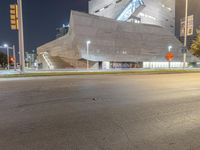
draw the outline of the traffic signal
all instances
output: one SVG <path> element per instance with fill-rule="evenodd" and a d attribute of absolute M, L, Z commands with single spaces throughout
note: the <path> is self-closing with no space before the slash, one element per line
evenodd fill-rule
<path fill-rule="evenodd" d="M 11 29 L 14 30 L 18 30 L 18 5 L 16 4 L 11 4 L 10 7 L 10 19 Z"/>

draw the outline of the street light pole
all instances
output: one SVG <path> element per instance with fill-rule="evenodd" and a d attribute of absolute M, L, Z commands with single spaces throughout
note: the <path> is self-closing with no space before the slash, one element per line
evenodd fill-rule
<path fill-rule="evenodd" d="M 9 71 L 10 67 L 10 50 L 13 50 L 14 66 L 15 71 L 16 69 L 16 52 L 14 44 L 13 47 L 9 47 L 9 45 L 7 44 L 2 45 L 4 46 L 0 46 L 0 48 L 6 49 L 7 53 L 6 51 L 7 55 L 7 61 L 8 65 L 7 66 Z"/>
<path fill-rule="evenodd" d="M 7 66 L 9 71 L 10 67 L 10 50 L 13 50 L 13 54 L 14 64 L 14 68 L 16 71 L 16 53 L 14 44 L 13 47 L 9 47 L 9 45 L 5 44 L 2 46 L 0 46 L 0 48 L 2 48 L 6 49 L 7 53 L 7 63 L 8 65 Z"/>
<path fill-rule="evenodd" d="M 9 58 L 10 57 L 9 54 L 9 46 L 6 44 L 4 44 L 3 47 L 1 45 L 0 48 L 5 48 L 6 49 L 7 57 L 7 69 L 9 70 L 10 69 Z"/>
<path fill-rule="evenodd" d="M 171 46 L 172 45 L 168 46 L 168 52 L 172 52 L 171 51 L 173 47 Z M 169 59 L 169 69 L 171 69 L 171 61 Z"/>
<path fill-rule="evenodd" d="M 18 13 L 19 27 L 19 32 L 18 30 L 19 38 L 19 46 L 20 62 L 20 68 L 21 72 L 24 72 L 25 65 L 24 52 L 24 40 L 23 25 L 23 21 L 22 6 L 22 0 L 17 0 L 18 6 L 18 11 L 19 15 Z"/>
<path fill-rule="evenodd" d="M 89 59 L 88 61 L 89 57 L 89 47 L 91 43 L 91 41 L 87 41 L 87 71 L 89 68 Z"/>
<path fill-rule="evenodd" d="M 184 40 L 184 44 L 185 50 L 183 56 L 183 68 L 187 67 L 186 66 L 187 51 L 187 41 L 188 27 L 188 0 L 186 0 L 185 15 L 185 31 L 184 35 L 185 33 Z"/>

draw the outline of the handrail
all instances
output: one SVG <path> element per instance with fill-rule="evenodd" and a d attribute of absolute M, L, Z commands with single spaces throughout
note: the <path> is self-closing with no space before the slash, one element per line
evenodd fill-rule
<path fill-rule="evenodd" d="M 48 53 L 46 52 L 45 51 L 42 55 L 47 64 L 49 69 L 51 70 L 54 69 L 54 65 L 53 67 L 52 63 L 48 57 Z"/>

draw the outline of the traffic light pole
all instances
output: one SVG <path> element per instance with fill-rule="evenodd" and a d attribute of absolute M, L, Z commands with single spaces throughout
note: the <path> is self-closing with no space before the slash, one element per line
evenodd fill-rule
<path fill-rule="evenodd" d="M 23 74 L 25 66 L 24 51 L 24 38 L 23 25 L 23 21 L 22 6 L 22 0 L 17 0 L 18 6 L 18 17 L 19 23 L 18 21 L 19 25 L 19 31 L 18 29 L 19 38 L 19 46 L 20 62 L 20 69 Z"/>

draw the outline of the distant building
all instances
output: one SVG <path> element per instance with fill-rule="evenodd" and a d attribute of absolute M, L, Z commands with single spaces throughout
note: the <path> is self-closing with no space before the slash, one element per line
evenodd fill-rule
<path fill-rule="evenodd" d="M 67 33 L 69 29 L 69 25 L 65 26 L 67 25 L 63 25 L 62 27 L 56 29 L 57 32 L 56 37 L 57 38 L 59 38 L 67 34 Z"/>
<path fill-rule="evenodd" d="M 34 49 L 32 52 L 26 52 L 25 55 L 25 59 L 26 67 L 29 68 L 34 68 L 35 67 L 35 63 L 37 58 L 37 55 Z"/>

